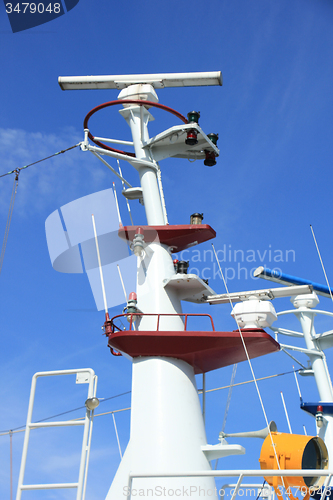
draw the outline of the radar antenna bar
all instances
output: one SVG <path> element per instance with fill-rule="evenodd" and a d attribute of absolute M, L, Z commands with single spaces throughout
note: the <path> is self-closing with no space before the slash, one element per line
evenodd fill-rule
<path fill-rule="evenodd" d="M 93 89 L 116 89 L 121 90 L 131 85 L 140 84 L 149 84 L 158 89 L 169 87 L 209 86 L 222 86 L 223 81 L 221 71 L 216 72 L 202 72 L 180 73 L 147 74 L 129 75 L 107 75 L 85 76 L 79 76 L 59 77 L 58 82 L 62 90 Z"/>

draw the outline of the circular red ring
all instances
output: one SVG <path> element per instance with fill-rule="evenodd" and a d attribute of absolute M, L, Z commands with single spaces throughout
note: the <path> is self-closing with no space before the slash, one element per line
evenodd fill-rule
<path fill-rule="evenodd" d="M 83 123 L 84 129 L 88 129 L 88 122 L 91 116 L 95 113 L 103 108 L 119 104 L 128 104 L 147 105 L 161 109 L 165 110 L 178 117 L 182 121 L 187 125 L 188 121 L 182 114 L 171 108 L 167 106 L 157 103 L 149 101 L 141 100 L 136 100 L 125 99 L 121 100 L 110 101 L 102 104 L 92 109 L 86 116 Z M 112 148 L 100 142 L 95 140 L 93 135 L 88 131 L 88 136 L 96 145 L 104 149 L 121 154 L 129 156 L 135 157 L 135 154 L 133 153 L 123 151 Z"/>

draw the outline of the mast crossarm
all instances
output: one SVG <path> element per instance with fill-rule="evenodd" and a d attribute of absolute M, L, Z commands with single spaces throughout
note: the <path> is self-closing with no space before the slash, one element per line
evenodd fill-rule
<path fill-rule="evenodd" d="M 304 337 L 303 333 L 302 333 L 287 329 L 278 327 L 270 327 L 270 328 L 274 333 L 278 334 L 285 335 L 293 337 L 299 337 L 303 338 Z M 278 312 L 277 316 L 279 314 Z"/>
<path fill-rule="evenodd" d="M 113 157 L 122 160 L 129 162 L 136 169 L 140 167 L 147 167 L 157 171 L 156 165 L 152 162 L 150 162 L 129 156 L 111 151 L 106 150 L 95 146 L 91 146 L 90 144 L 85 144 L 81 149 L 84 151 L 89 151 Z"/>
<path fill-rule="evenodd" d="M 323 353 L 319 351 L 309 349 L 305 349 L 300 347 L 293 346 L 282 344 L 280 344 L 281 349 L 293 350 L 296 351 L 301 352 L 307 355 L 312 356 L 316 356 L 322 358 L 326 357 L 325 356 L 324 353 Z"/>
<path fill-rule="evenodd" d="M 127 188 L 132 188 L 132 185 L 125 179 L 112 167 L 97 153 L 93 151 L 91 152 L 106 166 L 125 184 L 129 187 Z"/>

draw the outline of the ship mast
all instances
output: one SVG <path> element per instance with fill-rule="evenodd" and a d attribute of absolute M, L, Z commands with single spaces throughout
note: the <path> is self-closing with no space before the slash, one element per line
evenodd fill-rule
<path fill-rule="evenodd" d="M 142 356 L 133 358 L 131 417 L 131 427 L 130 440 L 106 500 L 118 499 L 128 493 L 128 478 L 130 470 L 140 473 L 176 472 L 183 470 L 210 470 L 209 462 L 201 450 L 201 446 L 207 444 L 205 432 L 193 369 L 185 361 L 161 356 Z M 181 300 L 175 291 L 164 287 L 164 280 L 174 275 L 174 267 L 172 257 L 167 245 L 152 241 L 145 250 L 144 264 L 139 267 L 137 287 L 138 308 L 146 314 L 163 314 L 163 323 L 160 327 L 169 331 L 179 331 L 183 329 Z M 153 226 L 165 226 L 163 210 L 158 184 L 156 166 L 137 165 L 148 225 Z M 136 158 L 151 161 L 147 151 L 142 146 L 149 141 L 148 126 L 150 113 L 144 106 L 132 105 L 121 110 L 121 114 L 126 120 L 131 129 Z M 153 479 L 149 477 L 133 480 L 132 490 L 141 490 L 147 495 L 149 489 L 157 493 L 164 488 L 183 491 L 195 487 L 205 490 L 214 490 L 215 483 L 213 478 L 201 478 L 195 479 L 179 478 L 167 479 L 163 478 Z M 152 85 L 131 85 L 119 94 L 119 99 L 127 98 L 136 99 L 144 97 L 150 101 L 158 99 Z M 140 330 L 156 330 L 156 316 L 144 316 L 137 327 Z"/>
<path fill-rule="evenodd" d="M 109 346 L 131 357 L 133 366 L 130 440 L 107 496 L 107 500 L 118 500 L 124 496 L 147 496 L 157 499 L 167 491 L 169 496 L 190 496 L 194 499 L 218 498 L 209 461 L 224 456 L 246 452 L 242 446 L 223 443 L 208 446 L 195 377 L 195 373 L 202 373 L 247 359 L 238 332 L 216 332 L 211 316 L 205 314 L 211 326 L 209 331 L 190 331 L 188 324 L 188 315 L 182 312 L 181 300 L 186 300 L 197 303 L 205 303 L 205 298 L 216 293 L 196 275 L 189 275 L 182 265 L 176 272 L 172 254 L 215 237 L 215 231 L 207 224 L 171 225 L 167 224 L 158 162 L 166 158 L 175 157 L 204 160 L 205 166 L 213 166 L 219 153 L 216 134 L 206 135 L 198 124 L 199 112 L 188 113 L 188 120 L 179 113 L 158 103 L 158 98 L 155 91 L 164 87 L 222 85 L 221 72 L 199 73 L 81 77 L 59 77 L 59 83 L 62 89 L 116 88 L 121 90 L 117 100 L 101 105 L 90 112 L 84 121 L 85 137 L 80 149 L 128 161 L 137 171 L 141 187 L 129 189 L 130 193 L 143 198 L 147 220 L 147 226 L 120 227 L 118 235 L 130 244 L 138 258 L 137 289 L 132 295 L 125 314 L 129 322 L 128 330 L 124 331 L 116 326 L 116 317 L 105 322 L 105 330 L 109 339 Z M 88 119 L 99 108 L 122 103 L 121 114 L 131 129 L 135 155 L 106 147 L 93 137 L 88 129 Z M 248 343 L 250 358 L 279 350 L 279 346 L 263 329 L 254 327 L 243 333 Z M 150 108 L 155 106 L 171 112 L 183 121 L 182 125 L 177 125 L 152 138 L 148 135 L 148 124 L 151 119 Z M 207 475 L 195 476 L 194 471 L 208 471 Z M 184 472 L 188 471 L 188 476 L 174 477 Z M 97 146 L 90 144 L 89 137 Z"/>

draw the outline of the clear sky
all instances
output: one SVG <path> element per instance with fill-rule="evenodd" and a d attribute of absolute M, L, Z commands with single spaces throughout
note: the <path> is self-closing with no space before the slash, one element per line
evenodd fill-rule
<path fill-rule="evenodd" d="M 328 0 L 263 0 L 160 1 L 122 2 L 80 0 L 77 6 L 65 15 L 39 27 L 13 34 L 2 3 L 0 9 L 1 76 L 0 175 L 79 143 L 83 138 L 83 118 L 93 106 L 117 98 L 117 91 L 60 91 L 57 76 L 205 71 L 223 71 L 223 87 L 165 89 L 158 92 L 160 102 L 185 114 L 193 109 L 201 112 L 200 124 L 206 133 L 219 133 L 220 156 L 214 169 L 205 167 L 201 161 L 167 160 L 160 163 L 170 224 L 187 224 L 191 213 L 204 212 L 204 221 L 217 231 L 215 246 L 220 253 L 230 292 L 265 287 L 268 283 L 251 279 L 250 270 L 260 265 L 280 268 L 283 272 L 324 283 L 323 273 L 309 227 L 313 226 L 329 279 L 333 284 L 332 245 L 333 67 L 333 3 Z M 52 270 L 45 239 L 45 220 L 54 210 L 80 197 L 111 187 L 115 180 L 119 199 L 122 185 L 94 156 L 76 149 L 22 171 L 0 281 L 1 367 L 2 371 L 0 432 L 17 428 L 25 423 L 32 374 L 38 371 L 86 367 L 94 368 L 99 377 L 98 395 L 105 399 L 131 390 L 131 365 L 126 359 L 111 357 L 100 329 L 104 314 L 97 311 L 86 275 L 61 274 Z M 104 499 L 120 460 L 111 415 L 95 418 L 87 499 Z M 44 477 L 36 477 L 29 466 L 32 480 L 75 481 L 80 446 L 70 447 L 70 440 L 61 431 L 47 440 L 36 435 L 29 459 Z M 279 392 L 284 393 L 294 433 L 303 433 L 303 423 L 309 434 L 315 432 L 314 421 L 300 410 L 294 375 L 286 375 L 260 384 L 269 420 L 276 420 L 279 430 L 288 432 Z M 234 389 L 226 427 L 229 432 L 260 429 L 266 426 L 253 384 Z M 42 418 L 79 407 L 84 399 L 69 394 L 76 389 L 71 378 L 66 386 L 50 390 L 43 386 L 35 418 Z M 217 293 L 225 292 L 207 243 L 183 255 Z M 94 134 L 130 140 L 128 127 L 113 107 L 90 120 Z M 207 395 L 207 442 L 215 444 L 222 425 L 228 390 Z M 281 352 L 253 362 L 257 378 L 291 370 L 294 362 Z M 261 442 L 241 441 L 248 454 L 219 461 L 219 468 L 257 468 Z M 216 327 L 224 331 L 236 328 L 228 305 L 195 307 L 185 303 L 184 311 L 213 313 Z M 0 436 L 0 498 L 9 498 L 9 436 Z M 0 238 L 4 233 L 14 177 L 0 177 Z M 228 385 L 232 371 L 231 367 L 207 374 L 207 388 Z M 156 121 L 151 124 L 151 136 L 179 122 L 160 111 L 153 111 Z M 14 493 L 17 482 L 24 434 L 13 435 Z M 129 411 L 116 415 L 121 446 L 124 451 L 129 434 Z M 99 408 L 103 412 L 130 407 L 130 394 L 102 403 Z M 300 380 L 304 399 L 316 401 L 317 395 L 313 381 Z M 244 363 L 238 366 L 235 383 L 251 379 L 249 367 Z M 122 171 L 134 186 L 138 182 L 136 175 L 124 162 Z M 144 222 L 142 207 L 133 202 L 134 221 Z M 318 332 L 333 329 L 332 320 L 318 320 Z M 60 498 L 55 493 L 27 494 L 22 498 Z M 277 311 L 291 308 L 288 300 L 277 299 L 274 304 Z M 332 311 L 331 301 L 321 298 L 320 308 Z M 120 200 L 123 220 L 129 223 L 124 199 Z M 74 498 L 71 491 L 61 493 L 64 500 Z M 122 306 L 110 310 L 115 315 L 122 312 Z M 327 351 L 328 363 L 332 367 L 332 353 Z"/>

